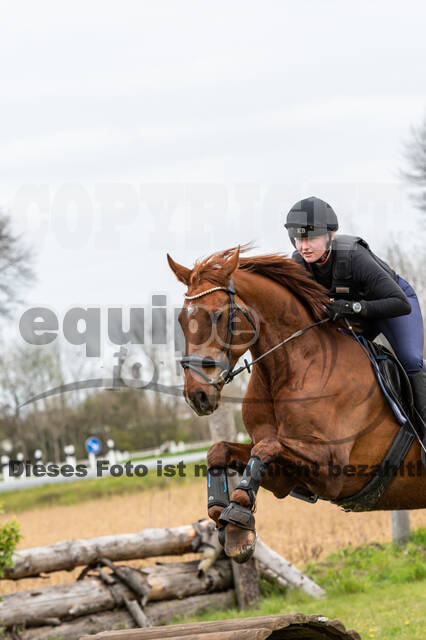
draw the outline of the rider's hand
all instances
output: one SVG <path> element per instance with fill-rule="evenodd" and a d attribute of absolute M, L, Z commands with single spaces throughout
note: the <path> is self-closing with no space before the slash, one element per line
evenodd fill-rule
<path fill-rule="evenodd" d="M 361 310 L 358 312 L 355 311 L 353 307 L 354 301 L 342 300 L 332 300 L 328 309 L 328 313 L 330 318 L 334 321 L 340 318 L 347 316 L 352 316 L 353 318 L 366 316 L 366 304 L 362 301 L 358 303 L 361 305 Z"/>

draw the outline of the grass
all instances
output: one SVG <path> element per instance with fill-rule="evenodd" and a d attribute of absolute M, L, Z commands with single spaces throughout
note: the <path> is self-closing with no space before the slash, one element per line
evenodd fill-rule
<path fill-rule="evenodd" d="M 372 587 L 426 580 L 426 528 L 420 528 L 412 534 L 410 542 L 406 545 L 398 546 L 391 543 L 387 544 L 370 543 L 357 548 L 347 547 L 329 556 L 325 561 L 307 565 L 306 572 L 325 588 L 330 595 L 349 594 L 369 591 Z"/>
<path fill-rule="evenodd" d="M 339 619 L 347 629 L 356 629 L 362 638 L 417 640 L 425 640 L 426 614 L 425 600 L 426 582 L 422 581 L 403 585 L 394 585 L 373 589 L 368 593 L 360 593 L 351 595 L 343 594 L 316 601 L 295 592 L 284 595 L 271 595 L 263 599 L 258 607 L 243 611 L 232 609 L 220 612 L 212 611 L 195 618 L 175 619 L 173 623 L 216 620 L 232 618 L 296 613 L 323 615 L 330 619 Z"/>
<path fill-rule="evenodd" d="M 209 445 L 204 447 L 195 448 L 193 449 L 189 448 L 182 452 L 165 452 L 160 454 L 162 459 L 167 457 L 178 456 L 180 453 L 185 454 L 189 453 L 206 452 L 209 450 Z M 120 464 L 124 461 L 129 460 L 132 462 L 147 460 L 152 459 L 157 457 L 149 454 L 149 456 L 145 456 L 138 458 L 125 458 L 122 460 L 120 460 Z"/>
<path fill-rule="evenodd" d="M 323 615 L 331 619 L 339 619 L 347 629 L 355 629 L 364 638 L 424 640 L 426 625 L 426 528 L 421 528 L 413 533 L 411 540 L 406 546 L 396 546 L 391 543 L 387 544 L 370 543 L 357 548 L 348 547 L 330 555 L 322 562 L 307 565 L 304 570 L 326 589 L 327 596 L 320 601 L 311 598 L 299 590 L 286 590 L 261 580 L 262 599 L 257 607 L 240 612 L 236 608 L 225 611 L 211 611 L 197 617 L 175 619 L 172 623 L 217 620 L 229 618 L 298 613 Z"/>
<path fill-rule="evenodd" d="M 144 477 L 128 476 L 115 477 L 107 476 L 101 478 L 83 479 L 79 481 L 54 484 L 22 490 L 3 492 L 1 496 L 4 509 L 9 513 L 15 513 L 33 509 L 63 505 L 72 505 L 93 500 L 105 499 L 115 495 L 129 494 L 169 487 L 171 483 L 179 482 L 183 484 L 192 481 L 203 481 L 202 474 L 198 479 L 195 475 L 195 463 L 185 464 L 183 477 L 179 477 L 178 473 L 173 477 L 167 477 L 163 474 L 159 476 L 156 469 L 150 469 Z M 202 460 L 199 464 L 206 464 Z M 163 464 L 163 473 L 166 471 Z"/>
<path fill-rule="evenodd" d="M 108 498 L 115 495 L 136 493 L 153 489 L 168 488 L 170 484 L 170 478 L 165 476 L 158 476 L 156 469 L 150 469 L 145 477 L 114 477 L 107 475 L 101 478 L 83 479 L 72 482 L 58 483 L 14 491 L 0 492 L 5 511 L 15 513 L 33 509 L 62 505 L 73 505 L 93 500 Z M 191 479 L 197 479 L 194 472 L 194 463 L 187 463 L 185 467 L 185 477 L 174 477 L 173 481 L 178 480 L 183 483 Z M 145 460 L 153 458 L 153 455 L 141 458 L 119 460 L 119 464 L 123 465 L 128 461 L 135 466 Z M 183 453 L 198 453 L 203 454 L 208 451 L 208 446 L 194 449 L 188 449 Z M 159 459 L 164 460 L 163 469 L 166 465 L 168 457 L 180 455 L 177 453 L 162 453 Z M 205 456 L 200 455 L 200 463 L 205 464 Z"/>

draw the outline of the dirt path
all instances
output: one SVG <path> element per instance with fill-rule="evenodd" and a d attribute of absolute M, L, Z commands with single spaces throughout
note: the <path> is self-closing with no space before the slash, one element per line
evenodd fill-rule
<path fill-rule="evenodd" d="M 77 505 L 48 508 L 15 514 L 24 537 L 18 548 L 47 545 L 63 540 L 133 532 L 149 527 L 168 527 L 188 524 L 206 516 L 205 499 L 205 490 L 199 482 L 172 487 L 168 490 L 154 490 L 138 494 L 118 496 Z M 367 541 L 389 541 L 391 537 L 390 513 L 384 512 L 348 514 L 333 505 L 321 501 L 313 505 L 289 497 L 282 501 L 262 489 L 259 496 L 256 520 L 259 534 L 267 544 L 290 561 L 300 566 L 305 562 L 323 557 L 338 548 L 351 544 L 356 546 Z M 9 593 L 38 586 L 68 582 L 76 578 L 80 570 L 72 572 L 58 572 L 50 578 L 0 582 L 0 593 Z M 426 510 L 411 511 L 411 527 L 426 526 Z M 14 514 L 9 513 L 0 517 L 1 523 L 13 518 Z M 153 563 L 152 559 L 144 561 L 134 561 L 135 566 Z"/>

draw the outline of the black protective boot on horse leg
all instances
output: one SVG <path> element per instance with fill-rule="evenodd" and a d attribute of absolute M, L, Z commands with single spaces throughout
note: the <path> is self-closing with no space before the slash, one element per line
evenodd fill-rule
<path fill-rule="evenodd" d="M 208 470 L 207 480 L 208 500 L 207 510 L 214 506 L 222 507 L 226 508 L 229 504 L 229 499 L 227 473 L 225 467 L 213 467 Z M 225 542 L 224 529 L 224 525 L 220 528 L 218 528 L 218 538 L 221 545 L 223 548 Z"/>
<path fill-rule="evenodd" d="M 251 504 L 251 508 L 243 506 L 233 501 L 223 510 L 219 517 L 219 522 L 225 527 L 230 524 L 242 529 L 255 532 L 255 519 L 251 510 L 255 503 L 257 493 L 268 465 L 262 462 L 258 456 L 252 456 L 246 466 L 242 477 L 238 485 L 235 490 L 243 490 L 248 494 Z M 239 552 L 237 556 L 229 550 L 229 544 L 227 544 L 226 531 L 225 532 L 225 553 L 238 562 L 244 562 L 250 558 L 254 552 L 256 541 L 256 534 L 252 542 L 246 546 L 242 552 Z"/>
<path fill-rule="evenodd" d="M 413 375 L 409 375 L 410 382 L 412 387 L 415 408 L 420 416 L 421 420 L 417 418 L 417 423 L 420 423 L 420 434 L 424 446 L 426 446 L 426 364 L 423 360 L 423 366 L 420 371 Z M 426 455 L 424 450 L 422 448 L 422 458 L 423 464 L 426 469 Z"/>

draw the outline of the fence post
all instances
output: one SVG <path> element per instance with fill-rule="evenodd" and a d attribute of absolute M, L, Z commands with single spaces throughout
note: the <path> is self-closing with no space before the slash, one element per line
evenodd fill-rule
<path fill-rule="evenodd" d="M 409 540 L 411 532 L 410 531 L 410 522 L 409 511 L 405 510 L 400 510 L 396 511 L 391 511 L 392 537 L 394 544 L 405 544 Z"/>

